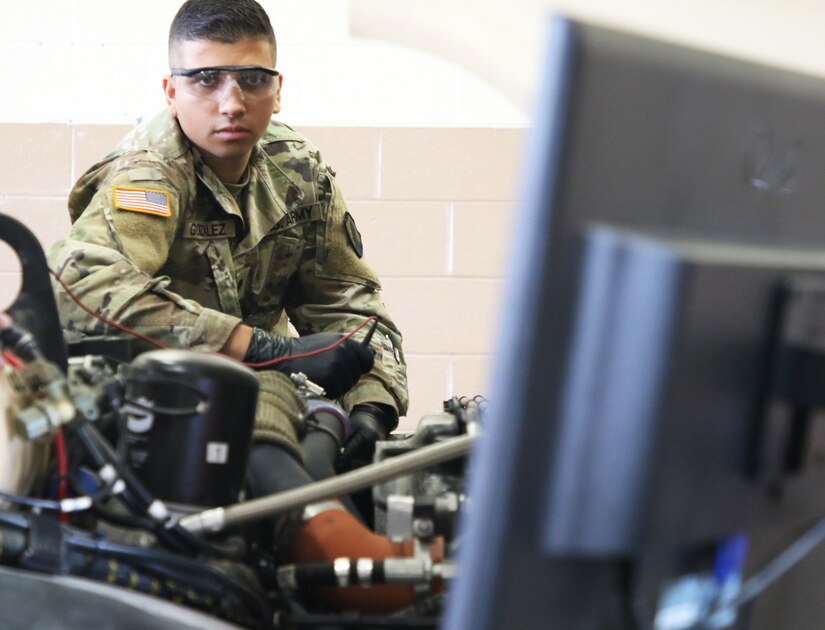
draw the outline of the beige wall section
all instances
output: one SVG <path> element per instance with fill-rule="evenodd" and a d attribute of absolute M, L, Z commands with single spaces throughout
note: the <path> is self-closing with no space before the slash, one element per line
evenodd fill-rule
<path fill-rule="evenodd" d="M 404 334 L 409 369 L 411 408 L 401 427 L 412 429 L 423 414 L 439 410 L 442 401 L 452 395 L 485 394 L 489 358 L 498 317 L 498 299 L 511 226 L 523 129 L 379 128 L 306 127 L 299 129 L 321 148 L 327 162 L 333 166 L 365 240 L 365 256 L 382 276 L 385 303 Z M 0 153 L 0 211 L 24 222 L 46 247 L 66 234 L 69 224 L 64 199 L 74 179 L 106 153 L 130 128 L 124 125 L 0 124 L 0 140 L 6 149 Z M 6 245 L 0 243 L 0 305 L 9 305 L 19 289 L 19 263 Z"/>

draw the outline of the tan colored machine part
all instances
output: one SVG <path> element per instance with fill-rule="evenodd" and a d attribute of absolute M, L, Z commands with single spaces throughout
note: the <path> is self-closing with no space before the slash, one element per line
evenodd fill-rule
<path fill-rule="evenodd" d="M 0 423 L 0 491 L 20 495 L 26 495 L 45 472 L 48 461 L 50 446 L 48 441 L 28 442 L 15 433 L 13 420 L 14 412 L 14 394 L 8 379 L 9 368 L 5 367 L 0 374 L 0 412 L 2 416 Z M 4 502 L 0 500 L 0 506 L 5 506 Z"/>

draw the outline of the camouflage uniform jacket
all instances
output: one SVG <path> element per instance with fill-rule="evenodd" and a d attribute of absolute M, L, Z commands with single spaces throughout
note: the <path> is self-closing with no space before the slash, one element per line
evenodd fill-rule
<path fill-rule="evenodd" d="M 342 400 L 346 409 L 363 402 L 389 403 L 403 416 L 407 406 L 406 370 L 401 349 L 401 335 L 384 308 L 376 275 L 363 261 L 361 239 L 330 169 L 307 139 L 282 124 L 272 123 L 253 151 L 248 171 L 249 181 L 239 205 L 181 132 L 176 120 L 164 112 L 126 137 L 116 149 L 82 176 L 70 194 L 69 207 L 73 225 L 69 238 L 54 245 L 49 255 L 50 265 L 88 308 L 170 346 L 218 351 L 239 322 L 284 334 L 283 311 L 300 334 L 328 331 L 347 332 L 374 314 L 380 323 L 371 343 L 376 352 L 375 366 Z M 89 316 L 55 284 L 63 327 L 89 334 L 102 334 L 109 326 Z"/>

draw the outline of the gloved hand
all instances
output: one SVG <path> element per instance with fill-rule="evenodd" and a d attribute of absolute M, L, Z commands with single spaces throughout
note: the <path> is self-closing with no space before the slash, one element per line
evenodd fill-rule
<path fill-rule="evenodd" d="M 355 405 L 350 414 L 350 433 L 340 459 L 339 469 L 345 470 L 351 467 L 354 461 L 371 461 L 374 454 L 376 441 L 385 440 L 390 432 L 397 424 L 397 415 L 394 409 L 388 405 L 372 404 Z"/>
<path fill-rule="evenodd" d="M 302 372 L 312 381 L 324 388 L 327 396 L 331 398 L 338 398 L 347 392 L 357 382 L 360 377 L 371 369 L 374 361 L 374 351 L 353 339 L 347 339 L 334 348 L 311 356 L 299 356 L 326 348 L 339 340 L 344 335 L 337 333 L 318 333 L 296 338 L 272 335 L 258 328 L 253 328 L 252 338 L 243 360 L 246 363 L 262 363 L 273 359 L 291 356 L 297 357 L 276 363 L 269 368 L 288 374 Z"/>

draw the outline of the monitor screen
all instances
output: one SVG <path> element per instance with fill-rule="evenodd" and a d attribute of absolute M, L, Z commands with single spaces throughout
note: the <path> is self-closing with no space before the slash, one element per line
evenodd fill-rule
<path fill-rule="evenodd" d="M 484 435 L 470 465 L 470 505 L 464 524 L 458 576 L 449 594 L 446 628 L 686 628 L 691 627 L 808 628 L 825 618 L 825 552 L 819 549 L 817 524 L 825 515 L 825 423 L 819 412 L 825 401 L 825 289 L 825 81 L 558 17 L 550 25 L 541 89 L 523 168 L 524 178 L 489 390 L 491 400 Z"/>

